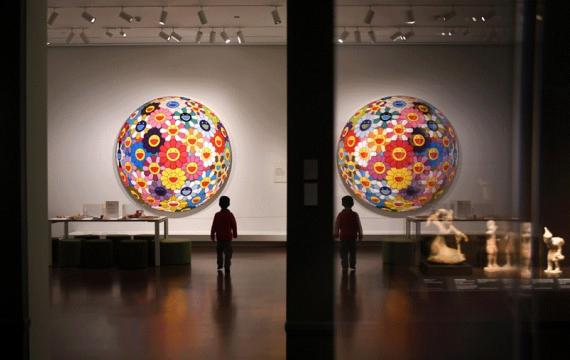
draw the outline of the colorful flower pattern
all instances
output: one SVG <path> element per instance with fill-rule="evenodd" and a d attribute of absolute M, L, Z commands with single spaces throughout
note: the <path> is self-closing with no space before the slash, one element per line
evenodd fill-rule
<path fill-rule="evenodd" d="M 375 207 L 386 211 L 399 212 L 419 209 L 442 195 L 450 186 L 456 174 L 458 163 L 458 142 L 457 135 L 449 121 L 442 112 L 424 100 L 408 96 L 389 96 L 369 103 L 356 111 L 347 124 L 343 127 L 337 148 L 337 166 L 343 182 L 357 197 Z"/>
<path fill-rule="evenodd" d="M 231 169 L 231 144 L 226 128 L 222 125 L 217 115 L 206 106 L 188 98 L 172 96 L 154 99 L 146 103 L 131 114 L 120 130 L 116 145 L 116 164 L 121 182 L 131 196 L 135 199 L 154 209 L 169 212 L 184 212 L 206 204 L 219 193 L 227 180 Z"/>

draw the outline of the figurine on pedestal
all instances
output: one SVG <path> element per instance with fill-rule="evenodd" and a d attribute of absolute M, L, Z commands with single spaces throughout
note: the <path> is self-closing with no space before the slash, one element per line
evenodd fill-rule
<path fill-rule="evenodd" d="M 487 272 L 491 272 L 499 270 L 500 268 L 497 263 L 497 256 L 498 250 L 496 234 L 497 228 L 496 222 L 493 220 L 488 220 L 486 223 L 487 230 L 486 231 L 486 244 L 487 262 L 487 266 L 483 269 Z"/>
<path fill-rule="evenodd" d="M 530 265 L 531 263 L 532 248 L 531 246 L 532 234 L 531 222 L 524 222 L 521 226 L 520 242 L 521 260 L 521 277 L 530 278 L 532 274 Z"/>
<path fill-rule="evenodd" d="M 545 269 L 545 273 L 550 274 L 559 274 L 562 272 L 559 265 L 559 261 L 563 260 L 564 256 L 562 253 L 562 247 L 564 244 L 564 239 L 560 237 L 553 237 L 552 233 L 545 227 L 544 230 L 543 239 L 548 248 L 547 261 L 547 269 Z"/>
<path fill-rule="evenodd" d="M 444 264 L 458 264 L 465 261 L 465 257 L 461 250 L 461 241 L 467 242 L 468 238 L 464 233 L 459 230 L 452 224 L 453 216 L 453 210 L 439 209 L 427 218 L 427 224 L 429 225 L 433 224 L 438 228 L 439 233 L 432 242 L 430 246 L 430 254 L 427 260 L 432 262 Z M 455 237 L 456 248 L 448 247 L 445 241 L 445 235 L 448 235 L 452 233 Z"/>
<path fill-rule="evenodd" d="M 513 260 L 514 246 L 516 238 L 516 234 L 512 231 L 508 231 L 503 237 L 502 241 L 502 250 L 505 255 L 505 259 L 506 263 L 501 267 L 502 270 L 507 271 L 511 271 L 517 269 L 513 265 Z"/>

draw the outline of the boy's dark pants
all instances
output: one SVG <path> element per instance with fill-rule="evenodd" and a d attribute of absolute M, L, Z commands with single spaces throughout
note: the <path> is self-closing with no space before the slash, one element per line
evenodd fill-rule
<path fill-rule="evenodd" d="M 342 268 L 346 269 L 350 263 L 350 268 L 355 268 L 356 264 L 356 239 L 352 240 L 340 240 L 340 250 L 341 262 Z"/>
<path fill-rule="evenodd" d="M 218 240 L 216 248 L 217 248 L 217 264 L 218 268 L 224 267 L 227 270 L 229 270 L 231 265 L 231 260 L 233 251 L 231 239 L 230 241 L 222 241 Z"/>

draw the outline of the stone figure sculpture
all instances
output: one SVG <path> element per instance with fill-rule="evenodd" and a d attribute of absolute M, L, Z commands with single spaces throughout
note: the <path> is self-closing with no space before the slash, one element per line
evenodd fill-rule
<path fill-rule="evenodd" d="M 458 264 L 465 261 L 465 256 L 461 250 L 461 242 L 463 241 L 467 242 L 468 238 L 464 233 L 459 230 L 452 224 L 453 216 L 453 210 L 439 209 L 427 218 L 427 224 L 429 225 L 433 224 L 438 228 L 439 232 L 430 245 L 430 254 L 427 260 L 431 262 L 446 264 Z M 445 241 L 445 235 L 454 235 L 455 239 L 456 248 L 448 247 Z"/>
<path fill-rule="evenodd" d="M 547 259 L 548 266 L 544 271 L 548 274 L 558 274 L 562 273 L 561 268 L 560 270 L 559 262 L 564 259 L 564 255 L 562 253 L 562 247 L 564 244 L 564 239 L 560 237 L 553 237 L 552 233 L 545 227 L 544 228 L 543 239 L 548 248 Z"/>
<path fill-rule="evenodd" d="M 530 222 L 525 222 L 521 224 L 520 241 L 520 245 L 521 273 L 521 277 L 526 278 L 530 278 L 532 274 L 531 271 L 531 266 L 532 246 L 532 228 Z"/>
<path fill-rule="evenodd" d="M 484 269 L 485 271 L 490 272 L 495 271 L 499 269 L 499 265 L 497 263 L 497 256 L 498 252 L 497 239 L 496 235 L 497 227 L 495 220 L 488 220 L 486 223 L 487 230 L 486 231 L 486 245 L 487 261 L 487 265 Z"/>

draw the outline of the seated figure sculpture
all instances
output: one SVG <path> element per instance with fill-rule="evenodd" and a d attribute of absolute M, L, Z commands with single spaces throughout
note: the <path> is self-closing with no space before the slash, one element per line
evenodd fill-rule
<path fill-rule="evenodd" d="M 468 238 L 464 233 L 459 230 L 452 224 L 453 216 L 453 210 L 439 209 L 427 218 L 427 224 L 429 225 L 433 224 L 438 228 L 439 232 L 430 245 L 430 254 L 427 260 L 431 262 L 446 264 L 458 264 L 465 261 L 465 256 L 461 250 L 461 241 L 467 242 Z M 453 234 L 455 238 L 456 248 L 449 247 L 446 243 L 445 236 Z"/>
<path fill-rule="evenodd" d="M 565 258 L 562 252 L 562 247 L 564 244 L 564 239 L 560 237 L 553 237 L 553 235 L 545 226 L 544 230 L 543 239 L 548 248 L 547 259 L 547 269 L 543 270 L 547 274 L 561 274 L 562 272 L 560 268 L 559 262 Z"/>

